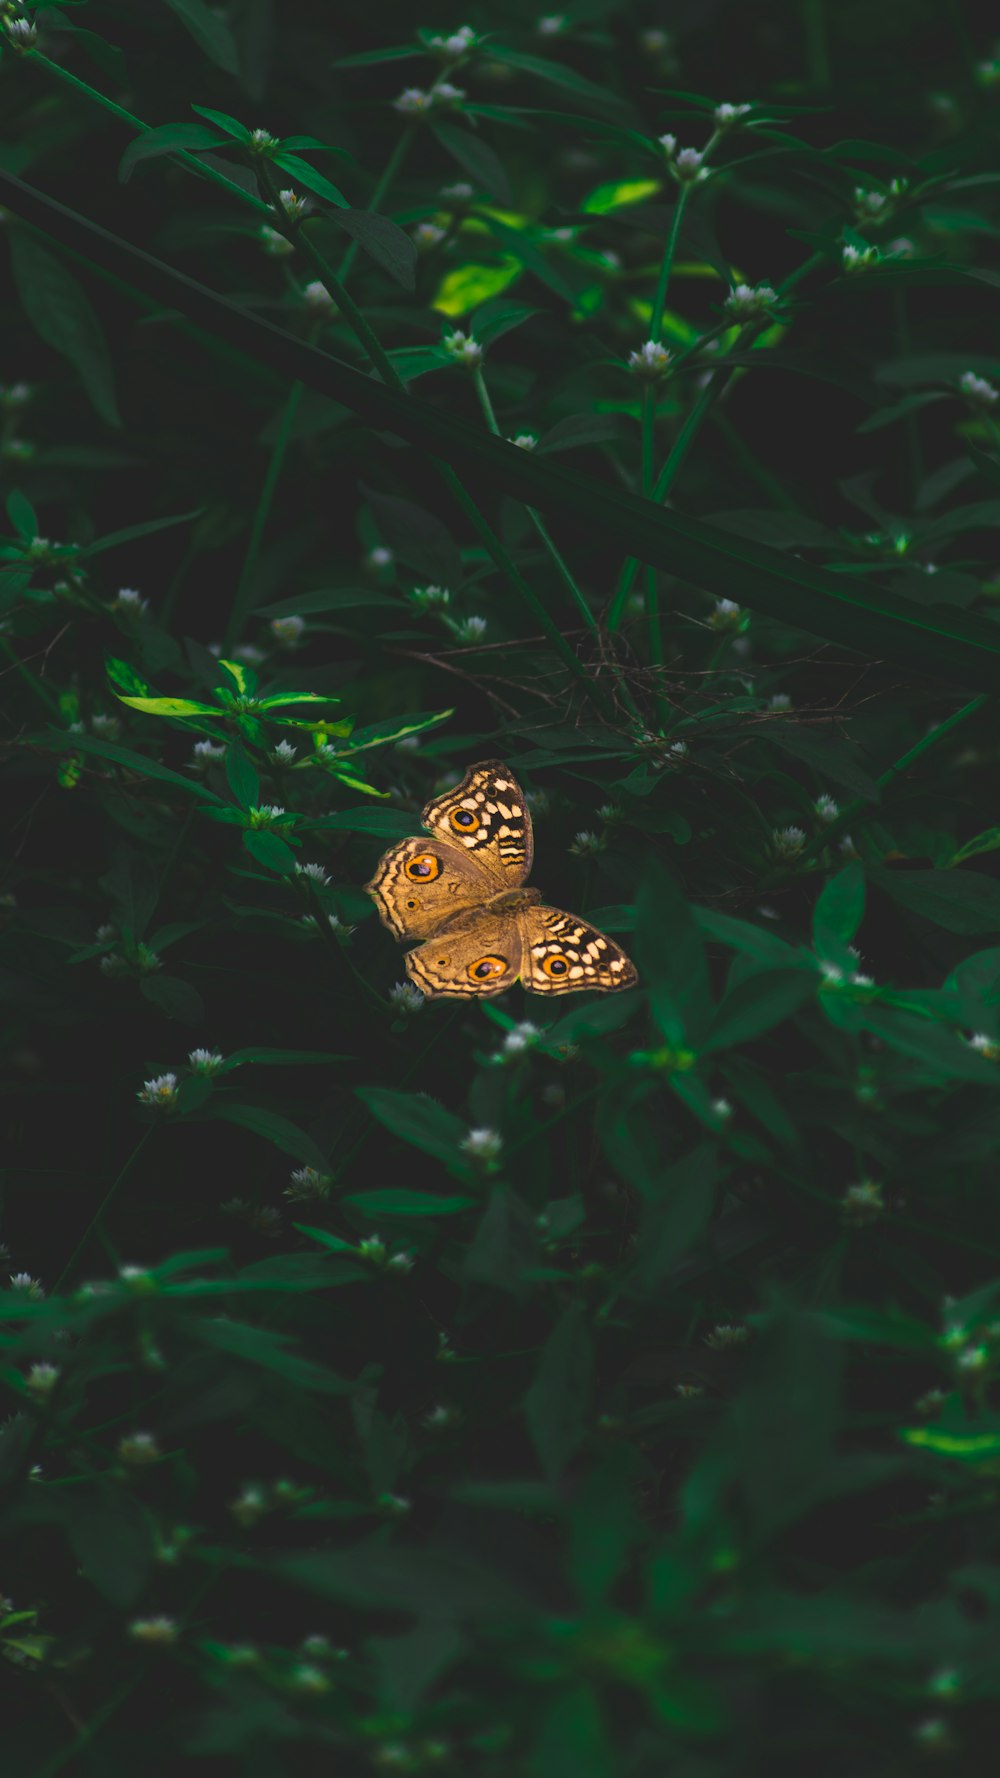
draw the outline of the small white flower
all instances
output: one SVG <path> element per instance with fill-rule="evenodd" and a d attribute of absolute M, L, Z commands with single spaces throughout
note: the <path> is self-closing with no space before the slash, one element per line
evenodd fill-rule
<path fill-rule="evenodd" d="M 522 1021 L 506 1032 L 502 1045 L 502 1052 L 508 1056 L 517 1056 L 533 1046 L 540 1034 L 539 1028 L 529 1021 Z"/>
<path fill-rule="evenodd" d="M 368 553 L 365 559 L 365 566 L 373 572 L 377 572 L 391 567 L 394 561 L 393 551 L 384 545 L 376 545 Z"/>
<path fill-rule="evenodd" d="M 988 1349 L 982 1345 L 968 1347 L 959 1354 L 956 1360 L 956 1366 L 961 1370 L 972 1373 L 983 1371 L 988 1368 L 991 1361 L 991 1356 Z"/>
<path fill-rule="evenodd" d="M 411 1510 L 412 1504 L 409 1498 L 389 1492 L 384 1492 L 378 1496 L 378 1504 L 385 1511 L 394 1516 L 403 1516 Z"/>
<path fill-rule="evenodd" d="M 768 700 L 768 709 L 777 712 L 781 712 L 790 710 L 792 706 L 792 700 L 789 694 L 783 693 L 775 693 Z"/>
<path fill-rule="evenodd" d="M 773 845 L 779 855 L 789 857 L 797 855 L 803 848 L 806 842 L 806 835 L 803 829 L 795 825 L 790 825 L 780 829 L 776 829 L 773 833 Z"/>
<path fill-rule="evenodd" d="M 909 237 L 900 236 L 894 238 L 885 245 L 885 257 L 896 259 L 909 259 L 915 256 L 916 249 L 915 242 Z"/>
<path fill-rule="evenodd" d="M 251 827 L 256 828 L 266 827 L 283 817 L 286 812 L 283 806 L 266 804 L 251 808 L 248 812 Z"/>
<path fill-rule="evenodd" d="M 444 607 L 450 604 L 452 595 L 450 589 L 434 584 L 421 587 L 414 587 L 411 592 L 411 599 L 420 609 L 425 610 Z"/>
<path fill-rule="evenodd" d="M 930 1415 L 938 1412 L 947 1398 L 944 1390 L 936 1387 L 928 1390 L 913 1403 L 914 1411 L 921 1414 Z"/>
<path fill-rule="evenodd" d="M 256 127 L 250 133 L 250 147 L 259 152 L 273 149 L 279 146 L 278 140 L 266 128 Z"/>
<path fill-rule="evenodd" d="M 427 114 L 434 107 L 435 97 L 433 91 L 428 91 L 419 87 L 411 86 L 404 89 L 392 103 L 394 108 L 400 115 L 408 117 L 419 117 Z"/>
<path fill-rule="evenodd" d="M 296 862 L 294 873 L 322 886 L 329 884 L 330 878 L 321 864 L 314 862 L 303 863 Z"/>
<path fill-rule="evenodd" d="M 114 739 L 121 733 L 121 720 L 116 716 L 101 713 L 97 713 L 91 719 L 91 727 L 94 734 L 101 738 Z"/>
<path fill-rule="evenodd" d="M 635 375 L 647 379 L 654 380 L 663 376 L 668 369 L 672 356 L 669 350 L 656 341 L 651 339 L 644 342 L 639 349 L 631 352 L 627 361 L 629 370 Z"/>
<path fill-rule="evenodd" d="M 28 403 L 32 397 L 32 388 L 27 382 L 19 381 L 8 386 L 0 385 L 0 406 L 11 408 L 22 407 Z"/>
<path fill-rule="evenodd" d="M 128 965 L 125 958 L 119 953 L 113 952 L 103 956 L 99 960 L 99 969 L 107 976 L 124 975 L 128 970 Z"/>
<path fill-rule="evenodd" d="M 521 433 L 508 440 L 513 444 L 522 450 L 533 451 L 536 449 L 538 442 L 536 435 L 529 433 Z"/>
<path fill-rule="evenodd" d="M 668 31 L 658 28 L 648 28 L 639 33 L 639 44 L 644 54 L 651 56 L 660 56 L 672 47 L 672 38 Z"/>
<path fill-rule="evenodd" d="M 160 1458 L 161 1453 L 155 1437 L 146 1431 L 123 1435 L 118 1441 L 117 1452 L 122 1461 L 140 1466 L 157 1462 Z"/>
<path fill-rule="evenodd" d="M 392 1254 L 388 1261 L 388 1268 L 403 1273 L 411 1271 L 415 1264 L 414 1256 L 409 1251 L 401 1249 Z"/>
<path fill-rule="evenodd" d="M 422 252 L 429 252 L 445 238 L 447 231 L 439 225 L 429 220 L 424 220 L 417 224 L 412 232 L 412 238 L 418 250 Z"/>
<path fill-rule="evenodd" d="M 168 1616 L 162 1614 L 156 1616 L 131 1620 L 128 1629 L 128 1633 L 132 1639 L 147 1645 L 169 1645 L 176 1642 L 179 1634 L 175 1620 Z"/>
<path fill-rule="evenodd" d="M 443 339 L 443 347 L 452 359 L 470 368 L 477 368 L 482 361 L 484 350 L 481 344 L 463 331 L 457 329 Z"/>
<path fill-rule="evenodd" d="M 866 1179 L 849 1186 L 842 1196 L 842 1210 L 846 1220 L 859 1224 L 875 1220 L 884 1212 L 886 1206 L 881 1185 L 874 1181 Z"/>
<path fill-rule="evenodd" d="M 317 1667 L 307 1664 L 303 1664 L 293 1668 L 290 1674 L 290 1681 L 295 1688 L 304 1692 L 317 1694 L 329 1691 L 331 1684 L 330 1678 Z"/>
<path fill-rule="evenodd" d="M 37 41 L 37 31 L 35 25 L 24 17 L 5 21 L 6 32 L 11 46 L 20 50 L 25 51 L 34 47 Z"/>
<path fill-rule="evenodd" d="M 591 830 L 581 830 L 576 833 L 569 850 L 572 855 L 583 856 L 592 854 L 602 849 L 604 843 L 601 837 Z"/>
<path fill-rule="evenodd" d="M 544 38 L 550 38 L 560 35 L 565 31 L 567 22 L 565 15 L 545 15 L 537 19 L 535 27 L 537 34 Z"/>
<path fill-rule="evenodd" d="M 841 966 L 828 960 L 819 960 L 819 967 L 824 983 L 833 986 L 841 985 L 845 979 L 845 971 Z"/>
<path fill-rule="evenodd" d="M 232 657 L 252 667 L 260 664 L 266 659 L 265 652 L 254 644 L 245 643 L 236 645 L 231 651 Z"/>
<path fill-rule="evenodd" d="M 307 307 L 315 312 L 330 315 L 339 312 L 332 296 L 324 284 L 319 280 L 311 280 L 304 287 L 302 291 L 302 297 Z"/>
<path fill-rule="evenodd" d="M 675 136 L 669 133 L 659 135 L 658 141 L 668 159 L 672 158 L 676 152 L 677 148 L 677 140 Z"/>
<path fill-rule="evenodd" d="M 445 1429 L 454 1424 L 458 1417 L 457 1410 L 445 1404 L 439 1404 L 423 1416 L 423 1424 L 430 1430 L 436 1431 Z"/>
<path fill-rule="evenodd" d="M 224 1058 L 220 1051 L 204 1048 L 197 1048 L 188 1053 L 189 1065 L 195 1073 L 206 1076 L 210 1076 L 216 1073 L 223 1064 Z"/>
<path fill-rule="evenodd" d="M 838 849 L 842 855 L 848 858 L 858 858 L 860 855 L 850 835 L 843 835 L 838 843 Z"/>
<path fill-rule="evenodd" d="M 750 112 L 752 106 L 748 103 L 739 103 L 735 104 L 724 102 L 715 107 L 713 114 L 713 120 L 717 130 L 723 130 L 731 127 Z"/>
<path fill-rule="evenodd" d="M 853 193 L 854 204 L 859 215 L 867 217 L 878 217 L 885 208 L 889 201 L 887 194 L 874 190 L 856 187 Z"/>
<path fill-rule="evenodd" d="M 724 1123 L 729 1121 L 733 1114 L 733 1107 L 727 1099 L 721 1097 L 712 1101 L 711 1108 L 712 1112 L 719 1121 Z"/>
<path fill-rule="evenodd" d="M 695 1399 L 703 1396 L 704 1392 L 703 1386 L 687 1383 L 675 1383 L 674 1388 L 674 1393 L 683 1399 Z"/>
<path fill-rule="evenodd" d="M 117 591 L 114 603 L 114 609 L 132 614 L 142 613 L 148 610 L 148 601 L 142 597 L 139 591 L 133 588 L 123 587 Z"/>
<path fill-rule="evenodd" d="M 29 1273 L 23 1271 L 18 1273 L 9 1275 L 11 1289 L 24 1294 L 31 1300 L 41 1300 L 45 1294 L 40 1282 Z"/>
<path fill-rule="evenodd" d="M 465 90 L 458 87 L 449 82 L 439 81 L 433 91 L 435 103 L 453 108 L 459 106 L 466 96 Z"/>
<path fill-rule="evenodd" d="M 359 1257 L 370 1261 L 376 1264 L 380 1264 L 384 1261 L 386 1254 L 385 1244 L 377 1234 L 373 1234 L 359 1241 L 356 1251 Z"/>
<path fill-rule="evenodd" d="M 967 371 L 960 376 L 958 385 L 961 393 L 971 405 L 987 409 L 993 406 L 1000 397 L 1000 392 L 991 382 L 971 371 Z"/>
<path fill-rule="evenodd" d="M 478 40 L 476 32 L 469 25 L 463 25 L 447 36 L 436 35 L 429 38 L 427 45 L 432 52 L 447 61 L 457 61 L 471 52 L 476 46 Z"/>
<path fill-rule="evenodd" d="M 473 186 L 467 182 L 459 181 L 440 188 L 440 196 L 449 202 L 460 205 L 466 204 L 472 200 L 474 193 Z"/>
<path fill-rule="evenodd" d="M 817 798 L 814 804 L 814 811 L 818 819 L 824 823 L 829 823 L 835 820 L 839 814 L 839 806 L 833 797 L 825 793 Z"/>
<path fill-rule="evenodd" d="M 470 1130 L 460 1145 L 463 1151 L 477 1158 L 489 1161 L 497 1160 L 502 1150 L 502 1139 L 498 1131 L 485 1127 L 478 1127 Z"/>
<path fill-rule="evenodd" d="M 845 273 L 856 273 L 875 263 L 879 256 L 878 251 L 874 246 L 868 245 L 861 249 L 851 244 L 845 244 L 842 249 L 842 263 Z"/>
<path fill-rule="evenodd" d="M 853 986 L 866 988 L 875 986 L 874 978 L 868 974 L 860 972 L 856 972 L 851 975 L 850 979 Z"/>
<path fill-rule="evenodd" d="M 263 224 L 259 231 L 258 237 L 265 252 L 271 257 L 284 257 L 293 254 L 295 250 L 294 244 L 284 235 L 267 224 Z"/>
<path fill-rule="evenodd" d="M 1000 1042 L 983 1033 L 976 1033 L 968 1039 L 969 1047 L 991 1061 L 1000 1060 Z"/>
<path fill-rule="evenodd" d="M 309 206 L 309 201 L 301 196 L 293 188 L 284 188 L 278 194 L 281 208 L 285 215 L 291 219 L 298 219 L 306 212 Z"/>
<path fill-rule="evenodd" d="M 682 741 L 671 744 L 667 750 L 668 754 L 678 761 L 687 757 L 689 752 L 688 744 Z"/>
<path fill-rule="evenodd" d="M 746 1326 L 739 1324 L 717 1324 L 705 1338 L 705 1343 L 714 1350 L 730 1349 L 745 1344 L 749 1338 L 749 1331 Z"/>
<path fill-rule="evenodd" d="M 744 620 L 743 608 L 735 601 L 729 598 L 717 599 L 708 620 L 710 627 L 717 630 L 731 630 L 740 628 Z"/>
<path fill-rule="evenodd" d="M 171 1071 L 145 1081 L 136 1096 L 145 1105 L 163 1108 L 170 1108 L 176 1103 L 178 1089 L 177 1075 Z"/>
<path fill-rule="evenodd" d="M 303 1166 L 292 1171 L 289 1186 L 285 1188 L 283 1195 L 293 1201 L 324 1200 L 328 1197 L 332 1183 L 332 1175 L 325 1174 L 310 1166 Z"/>
<path fill-rule="evenodd" d="M 256 1523 L 268 1509 L 268 1501 L 264 1490 L 258 1485 L 249 1483 L 244 1485 L 235 1501 L 230 1504 L 229 1511 L 245 1529 Z"/>
<path fill-rule="evenodd" d="M 460 620 L 455 624 L 454 631 L 457 639 L 460 643 L 471 645 L 482 641 L 486 634 L 488 626 L 486 619 L 482 616 L 474 615 Z"/>
<path fill-rule="evenodd" d="M 226 745 L 207 740 L 200 740 L 193 745 L 192 755 L 194 763 L 203 765 L 224 760 L 226 752 Z"/>
<path fill-rule="evenodd" d="M 525 795 L 525 800 L 532 814 L 537 817 L 546 815 L 550 808 L 550 797 L 547 790 L 528 790 Z"/>
<path fill-rule="evenodd" d="M 297 758 L 297 751 L 294 745 L 286 740 L 280 740 L 271 751 L 271 758 L 274 763 L 284 765 L 291 764 Z"/>
<path fill-rule="evenodd" d="M 388 990 L 388 1000 L 396 1011 L 404 1014 L 413 1015 L 422 1010 L 425 1004 L 425 999 L 421 991 L 408 981 L 400 981 Z"/>
<path fill-rule="evenodd" d="M 44 1398 L 53 1390 L 61 1374 L 60 1367 L 48 1362 L 39 1362 L 31 1365 L 25 1378 L 28 1389 L 36 1396 Z"/>
<path fill-rule="evenodd" d="M 704 181 L 708 176 L 708 171 L 704 166 L 704 154 L 692 148 L 682 148 L 676 154 L 672 161 L 673 170 L 681 183 L 692 184 Z"/>
<path fill-rule="evenodd" d="M 744 283 L 739 283 L 731 288 L 723 306 L 726 314 L 734 318 L 742 319 L 768 311 L 777 301 L 777 293 L 768 283 L 755 286 Z"/>
<path fill-rule="evenodd" d="M 271 619 L 269 627 L 279 646 L 287 650 L 293 650 L 298 644 L 306 629 L 305 619 L 297 614 Z"/>

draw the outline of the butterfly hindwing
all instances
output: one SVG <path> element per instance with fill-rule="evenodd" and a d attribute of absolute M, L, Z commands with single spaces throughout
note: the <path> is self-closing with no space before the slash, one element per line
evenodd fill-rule
<path fill-rule="evenodd" d="M 416 836 L 393 847 L 383 855 L 370 882 L 365 887 L 375 900 L 382 921 L 401 939 L 424 938 L 437 931 L 456 915 L 481 907 L 489 891 L 479 866 L 449 840 Z"/>
<path fill-rule="evenodd" d="M 521 978 L 527 991 L 539 994 L 555 994 L 584 990 L 614 991 L 632 986 L 638 978 L 635 966 L 613 939 L 569 913 L 542 905 L 527 907 L 518 917 L 523 947 Z"/>
<path fill-rule="evenodd" d="M 489 996 L 503 992 L 515 983 L 521 970 L 523 949 L 519 917 L 504 919 L 485 911 L 471 916 L 469 921 L 424 942 L 409 952 L 405 959 L 408 975 L 426 996 L 462 999 Z"/>
<path fill-rule="evenodd" d="M 424 825 L 437 836 L 459 846 L 470 860 L 481 866 L 489 888 L 483 896 L 522 885 L 529 872 L 534 852 L 530 815 L 523 792 L 508 768 L 498 761 L 485 761 L 470 767 L 459 784 L 428 803 L 420 816 Z"/>

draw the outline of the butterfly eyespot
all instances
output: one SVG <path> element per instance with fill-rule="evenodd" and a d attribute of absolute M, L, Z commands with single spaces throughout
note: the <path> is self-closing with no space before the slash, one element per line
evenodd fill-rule
<path fill-rule="evenodd" d="M 507 959 L 496 955 L 489 955 L 481 958 L 469 965 L 467 972 L 471 980 L 486 980 L 504 974 L 508 966 Z"/>
<path fill-rule="evenodd" d="M 475 831 L 480 825 L 479 817 L 472 811 L 464 808 L 460 808 L 452 811 L 450 818 L 451 824 L 454 828 L 467 833 Z"/>
<path fill-rule="evenodd" d="M 559 954 L 546 956 L 542 962 L 542 969 L 548 977 L 560 978 L 567 973 L 569 966 L 566 958 Z"/>
<path fill-rule="evenodd" d="M 441 875 L 441 861 L 435 854 L 426 853 L 416 855 L 407 861 L 405 868 L 405 873 L 408 878 L 424 881 L 432 881 Z"/>
<path fill-rule="evenodd" d="M 407 901 L 407 908 L 412 910 L 418 906 L 417 899 L 412 898 Z"/>

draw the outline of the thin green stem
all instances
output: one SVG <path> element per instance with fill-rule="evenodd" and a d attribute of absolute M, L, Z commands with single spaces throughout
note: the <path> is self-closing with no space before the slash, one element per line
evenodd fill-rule
<path fill-rule="evenodd" d="M 979 694 L 927 733 L 903 755 L 878 776 L 876 782 L 880 790 L 884 790 L 924 754 L 945 739 L 958 727 L 973 717 L 988 702 L 988 694 Z M 871 807 L 870 799 L 858 798 L 851 802 L 840 814 L 809 842 L 798 856 L 798 861 L 805 861 L 823 850 L 861 816 L 867 815 Z"/>
<path fill-rule="evenodd" d="M 256 596 L 256 577 L 261 544 L 304 388 L 302 381 L 295 381 L 289 388 L 256 507 L 247 548 L 236 593 L 225 632 L 224 653 L 228 653 L 239 636 Z"/>
<path fill-rule="evenodd" d="M 153 1132 L 151 1124 L 143 1134 L 113 1181 L 59 1276 L 54 1287 L 54 1292 L 58 1292 L 72 1271 L 95 1229 L 99 1227 L 125 1179 Z"/>
<path fill-rule="evenodd" d="M 680 185 L 661 261 L 651 317 L 649 339 L 659 343 L 666 298 L 682 221 L 690 190 L 688 185 Z"/>
<path fill-rule="evenodd" d="M 366 208 L 369 213 L 378 212 L 386 194 L 404 161 L 415 136 L 415 127 L 411 124 L 404 129 L 397 141 Z M 360 244 L 356 239 L 351 239 L 342 260 L 337 274 L 339 282 L 344 283 L 349 275 Z"/>
<path fill-rule="evenodd" d="M 802 0 L 802 19 L 808 80 L 812 86 L 821 89 L 829 88 L 831 76 L 828 37 L 825 13 L 825 0 Z"/>
<path fill-rule="evenodd" d="M 49 692 L 42 682 L 18 656 L 6 638 L 0 634 L 0 649 L 23 681 L 52 714 L 59 716 L 59 707 L 57 698 Z"/>
<path fill-rule="evenodd" d="M 496 436 L 500 436 L 500 431 L 486 383 L 481 363 L 474 368 L 473 377 L 475 389 L 489 430 Z"/>
<path fill-rule="evenodd" d="M 721 370 L 715 374 L 702 390 L 684 422 L 650 496 L 653 503 L 661 504 L 672 486 L 685 460 L 692 443 L 712 405 L 729 380 Z M 630 557 L 624 565 L 607 618 L 607 629 L 613 633 L 620 627 L 625 605 L 640 565 L 638 558 Z"/>
<path fill-rule="evenodd" d="M 712 421 L 722 434 L 741 467 L 749 478 L 757 483 L 764 494 L 768 496 L 777 508 L 797 515 L 799 509 L 794 499 L 779 480 L 749 447 L 727 415 L 716 407 L 711 416 Z"/>

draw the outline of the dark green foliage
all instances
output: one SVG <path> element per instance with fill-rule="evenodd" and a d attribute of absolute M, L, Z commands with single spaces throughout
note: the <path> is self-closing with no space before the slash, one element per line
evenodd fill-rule
<path fill-rule="evenodd" d="M 0 739 L 6 838 L 0 883 L 0 1238 L 0 1764 L 18 1778 L 203 1770 L 227 1778 L 436 1771 L 459 1778 L 906 1778 L 925 1763 L 972 1778 L 992 1768 L 998 1698 L 1000 1403 L 1000 881 L 998 663 L 997 49 L 960 5 L 788 3 L 646 9 L 593 0 L 547 18 L 509 0 L 439 19 L 278 0 L 61 0 L 21 8 L 0 6 Z M 508 761 L 533 806 L 536 881 L 548 900 L 615 934 L 639 965 L 625 994 L 422 1003 L 363 889 L 384 847 L 418 830 L 421 807 L 481 757 Z"/>

